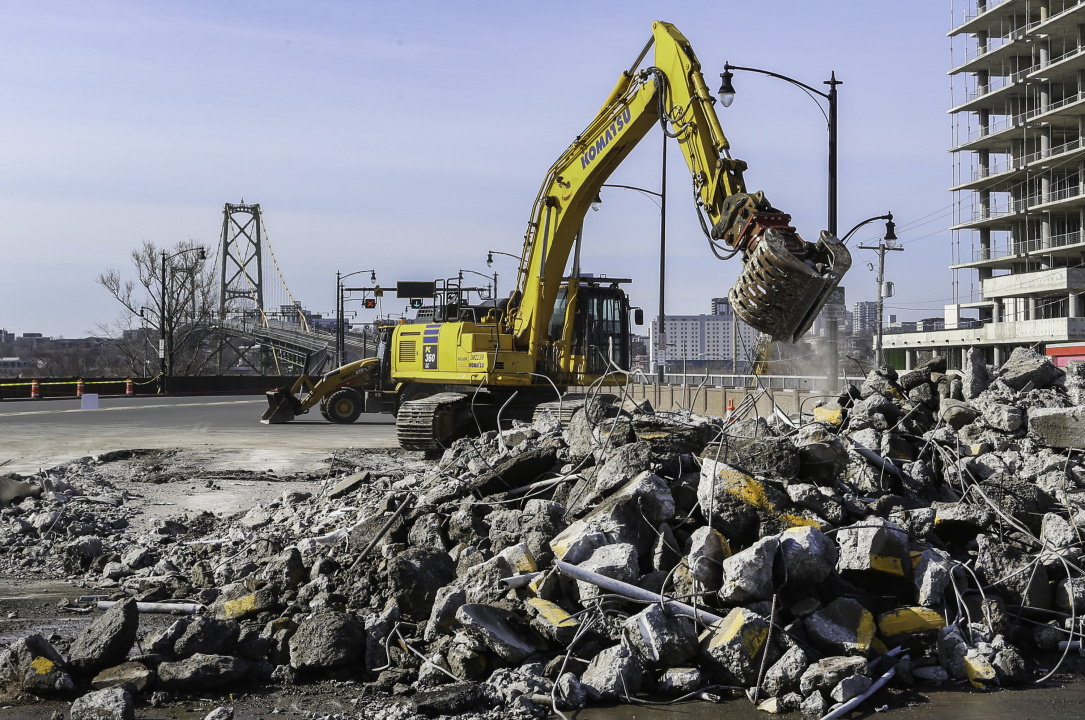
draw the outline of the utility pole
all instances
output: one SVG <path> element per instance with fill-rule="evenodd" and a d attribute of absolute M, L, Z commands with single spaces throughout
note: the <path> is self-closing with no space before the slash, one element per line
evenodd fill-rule
<path fill-rule="evenodd" d="M 892 292 L 886 293 L 887 285 L 884 278 L 885 253 L 889 251 L 904 251 L 903 247 L 897 247 L 897 238 L 894 231 L 895 227 L 891 219 L 893 214 L 889 213 L 890 219 L 887 223 L 886 235 L 880 239 L 878 246 L 871 246 L 857 245 L 861 249 L 873 250 L 878 253 L 879 260 L 877 281 L 878 285 L 878 296 L 876 305 L 877 319 L 875 357 L 875 363 L 879 368 L 885 364 L 883 340 L 884 297 L 892 296 Z"/>
<path fill-rule="evenodd" d="M 166 392 L 167 365 L 167 341 L 166 318 L 168 311 L 167 306 L 168 300 L 167 296 L 166 273 L 167 255 L 165 249 L 161 253 L 161 289 L 159 315 L 159 351 L 160 365 L 159 392 Z"/>

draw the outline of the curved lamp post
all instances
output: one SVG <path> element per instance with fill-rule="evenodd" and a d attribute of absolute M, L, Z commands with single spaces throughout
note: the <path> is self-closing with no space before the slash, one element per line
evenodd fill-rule
<path fill-rule="evenodd" d="M 371 283 L 376 284 L 376 278 L 375 269 L 353 271 L 352 273 L 344 274 L 337 270 L 336 277 L 336 360 L 337 366 L 343 366 L 345 358 L 345 330 L 344 326 L 345 304 L 345 291 L 352 290 L 343 287 L 342 281 L 354 275 L 369 272 Z"/>
<path fill-rule="evenodd" d="M 633 190 L 660 199 L 659 206 L 661 211 L 660 228 L 659 292 L 657 327 L 657 384 L 664 385 L 666 353 L 665 310 L 665 281 L 666 215 L 666 185 L 667 153 L 667 137 L 664 133 L 662 147 L 661 191 L 657 192 L 638 187 L 618 184 L 605 184 L 601 186 Z M 601 196 L 597 195 L 596 199 L 592 204 L 593 210 L 597 210 L 602 201 Z"/>
<path fill-rule="evenodd" d="M 725 62 L 725 69 L 721 76 L 722 83 L 718 93 L 724 108 L 731 106 L 736 94 L 732 81 L 734 70 L 754 72 L 783 80 L 803 90 L 818 106 L 826 120 L 829 134 L 828 159 L 828 186 L 827 229 L 834 237 L 837 232 L 837 126 L 837 86 L 843 83 L 836 79 L 834 70 L 829 79 L 823 83 L 829 86 L 829 91 L 825 92 L 787 76 L 773 72 L 756 68 L 732 65 Z M 826 99 L 828 108 L 827 113 L 818 97 Z"/>
<path fill-rule="evenodd" d="M 879 260 L 877 281 L 878 285 L 878 296 L 876 309 L 877 315 L 875 358 L 876 365 L 880 367 L 885 364 L 883 344 L 883 316 L 885 291 L 884 270 L 885 253 L 889 251 L 904 251 L 903 247 L 897 247 L 898 238 L 895 233 L 895 224 L 892 219 L 892 212 L 884 216 L 880 216 L 863 221 L 849 232 L 845 239 L 862 226 L 870 222 L 881 219 L 887 220 L 885 234 L 879 241 L 877 246 L 858 245 L 857 248 L 871 250 L 878 253 Z"/>

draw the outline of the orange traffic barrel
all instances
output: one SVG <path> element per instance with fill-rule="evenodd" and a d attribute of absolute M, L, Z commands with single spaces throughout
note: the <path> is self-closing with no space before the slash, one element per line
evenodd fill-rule
<path fill-rule="evenodd" d="M 41 399 L 40 385 L 39 381 L 35 379 L 36 380 L 32 380 L 31 387 L 31 399 Z"/>
<path fill-rule="evenodd" d="M 82 398 L 84 393 L 84 383 L 83 379 L 78 379 L 76 387 L 76 398 Z"/>
<path fill-rule="evenodd" d="M 134 395 L 134 384 L 131 378 L 128 378 L 126 385 L 126 395 L 130 396 Z"/>

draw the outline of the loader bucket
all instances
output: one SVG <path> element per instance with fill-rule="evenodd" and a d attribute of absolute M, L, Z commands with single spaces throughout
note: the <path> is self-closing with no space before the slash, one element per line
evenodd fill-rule
<path fill-rule="evenodd" d="M 817 244 L 804 243 L 804 259 L 788 249 L 781 234 L 774 229 L 769 229 L 746 260 L 743 271 L 729 293 L 730 303 L 738 317 L 751 326 L 778 341 L 796 342 L 809 328 L 851 265 L 851 254 L 834 236 L 823 232 Z"/>
<path fill-rule="evenodd" d="M 287 389 L 280 389 L 275 391 L 267 391 L 266 396 L 269 406 L 262 416 L 261 422 L 265 424 L 280 424 L 290 422 L 296 417 L 295 406 L 296 400 Z"/>

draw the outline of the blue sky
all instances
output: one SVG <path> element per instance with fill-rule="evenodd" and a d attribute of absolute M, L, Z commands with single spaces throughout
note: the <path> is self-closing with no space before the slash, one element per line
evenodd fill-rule
<path fill-rule="evenodd" d="M 448 277 L 461 268 L 486 273 L 486 249 L 519 253 L 532 201 L 548 167 L 592 118 L 622 71 L 637 57 L 656 19 L 671 21 L 690 39 L 713 90 L 725 61 L 773 70 L 819 87 L 834 69 L 840 80 L 840 227 L 892 210 L 907 250 L 886 260 L 898 292 L 887 309 L 909 319 L 939 314 L 950 299 L 950 180 L 949 3 L 827 2 L 506 2 L 160 2 L 11 2 L 0 5 L 0 152 L 0 328 L 78 337 L 115 318 L 119 308 L 93 278 L 110 267 L 129 274 L 129 252 L 145 239 L 166 246 L 191 238 L 216 247 L 225 202 L 259 202 L 279 265 L 294 296 L 314 311 L 333 311 L 335 272 L 376 268 L 380 283 Z M 825 224 L 827 132 L 815 103 L 782 81 L 737 73 L 735 104 L 718 111 L 734 155 L 748 162 L 747 186 L 764 191 L 811 241 Z M 583 270 L 634 278 L 630 294 L 650 319 L 657 308 L 658 209 L 645 195 L 613 189 L 585 222 Z M 672 145 L 669 168 L 667 312 L 707 313 L 711 297 L 724 295 L 740 270 L 740 261 L 720 262 L 709 253 L 695 217 L 686 168 Z M 658 189 L 660 137 L 653 130 L 609 181 Z M 871 252 L 861 252 L 845 282 L 849 303 L 876 297 Z M 495 263 L 503 291 L 511 287 L 516 265 L 506 258 Z M 858 232 L 852 244 L 876 240 L 881 223 Z"/>

